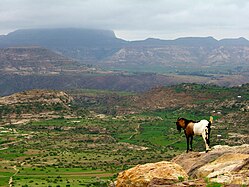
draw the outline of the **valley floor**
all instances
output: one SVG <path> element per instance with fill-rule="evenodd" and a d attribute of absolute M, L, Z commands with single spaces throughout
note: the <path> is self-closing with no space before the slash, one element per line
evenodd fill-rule
<path fill-rule="evenodd" d="M 85 90 L 70 92 L 71 96 L 62 93 L 61 100 L 54 99 L 55 93 L 49 95 L 57 104 L 49 105 L 47 101 L 37 98 L 41 103 L 36 102 L 27 104 L 19 103 L 2 105 L 1 112 L 0 141 L 0 186 L 103 186 L 107 186 L 111 181 L 115 181 L 118 173 L 136 165 L 160 161 L 164 160 L 168 161 L 184 152 L 186 148 L 186 142 L 184 134 L 179 134 L 175 126 L 176 119 L 181 116 L 192 120 L 209 119 L 210 113 L 214 118 L 211 134 L 211 146 L 220 145 L 237 145 L 249 143 L 248 130 L 248 86 L 237 88 L 225 88 L 213 86 L 207 86 L 192 84 L 184 84 L 168 88 L 157 88 L 145 93 L 139 94 L 104 92 Z M 22 121 L 23 111 L 41 112 L 41 110 L 46 110 L 56 111 L 57 117 L 44 119 L 26 121 L 25 123 L 17 123 L 18 119 Z M 193 143 L 194 151 L 204 151 L 204 144 L 201 137 L 195 137 Z M 75 102 L 70 104 L 66 103 L 72 97 Z M 20 115 L 13 115 L 16 111 L 17 107 Z M 30 94 L 26 91 L 26 98 Z M 14 121 L 11 117 L 15 117 Z"/>

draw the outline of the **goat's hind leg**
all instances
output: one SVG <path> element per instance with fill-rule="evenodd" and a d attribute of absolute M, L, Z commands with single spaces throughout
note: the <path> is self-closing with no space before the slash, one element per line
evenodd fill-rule
<path fill-rule="evenodd" d="M 205 143 L 206 151 L 207 152 L 210 150 L 209 145 L 209 139 L 207 138 L 209 138 L 206 132 L 203 132 L 202 135 L 203 139 Z"/>
<path fill-rule="evenodd" d="M 187 148 L 186 153 L 188 153 L 189 149 L 189 136 L 186 136 Z"/>

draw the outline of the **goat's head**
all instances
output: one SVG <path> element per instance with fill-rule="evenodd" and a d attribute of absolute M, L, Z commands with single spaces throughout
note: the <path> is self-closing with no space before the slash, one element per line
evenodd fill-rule
<path fill-rule="evenodd" d="M 176 125 L 177 129 L 179 132 L 180 134 L 182 127 L 184 130 L 186 126 L 185 122 L 185 119 L 183 118 L 178 118 L 176 122 Z"/>

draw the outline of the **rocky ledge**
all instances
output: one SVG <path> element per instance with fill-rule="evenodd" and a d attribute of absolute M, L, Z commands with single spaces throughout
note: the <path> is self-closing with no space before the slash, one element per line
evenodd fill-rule
<path fill-rule="evenodd" d="M 244 145 L 231 147 L 224 145 L 223 146 L 219 145 L 213 147 L 212 150 L 207 153 L 201 152 L 196 152 L 184 153 L 176 157 L 170 162 L 163 161 L 156 163 L 151 163 L 137 166 L 128 170 L 119 173 L 115 187 L 155 187 L 178 186 L 205 186 L 209 183 L 215 182 L 227 185 L 239 185 L 249 186 L 249 144 Z"/>

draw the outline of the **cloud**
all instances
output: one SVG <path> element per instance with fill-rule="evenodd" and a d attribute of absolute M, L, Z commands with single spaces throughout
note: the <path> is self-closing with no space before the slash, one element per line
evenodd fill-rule
<path fill-rule="evenodd" d="M 211 35 L 217 37 L 236 37 L 243 36 L 249 38 L 248 30 L 249 26 L 248 17 L 249 19 L 249 2 L 246 0 L 208 0 L 150 0 L 61 0 L 0 0 L 0 33 L 23 28 L 43 28 L 66 27 L 74 27 L 95 28 L 115 30 L 117 34 L 128 39 L 135 39 L 151 37 L 170 38 L 184 36 L 195 36 L 193 35 L 204 36 Z"/>

